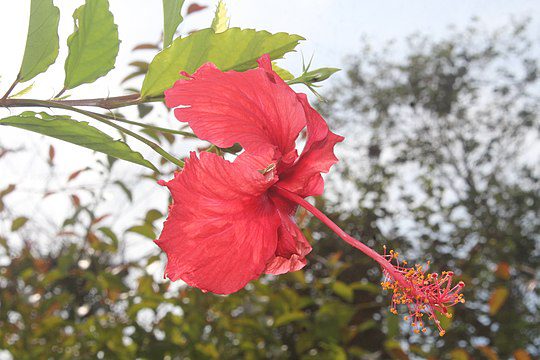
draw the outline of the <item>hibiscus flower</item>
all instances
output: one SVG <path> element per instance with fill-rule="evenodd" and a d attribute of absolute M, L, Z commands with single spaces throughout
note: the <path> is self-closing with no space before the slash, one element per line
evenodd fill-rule
<path fill-rule="evenodd" d="M 229 294 L 240 290 L 250 281 L 258 278 L 264 273 L 277 275 L 301 269 L 306 265 L 306 256 L 312 249 L 293 218 L 299 206 L 305 208 L 329 227 L 344 240 L 379 263 L 385 275 L 382 286 L 393 291 L 393 311 L 397 304 L 405 304 L 416 321 L 425 313 L 437 322 L 435 311 L 447 314 L 447 307 L 463 300 L 460 292 L 462 283 L 450 288 L 452 274 L 446 273 L 440 278 L 431 274 L 425 274 L 421 268 L 405 268 L 394 253 L 381 255 L 347 234 L 304 198 L 323 194 L 324 183 L 321 173 L 326 173 L 337 160 L 334 154 L 334 146 L 344 138 L 330 131 L 326 122 L 310 105 L 305 94 L 296 93 L 272 69 L 269 55 L 263 55 L 258 62 L 260 67 L 245 72 L 221 71 L 211 63 L 204 64 L 192 75 L 181 73 L 186 78 L 178 81 L 165 94 L 166 105 L 174 110 L 177 119 L 188 123 L 198 137 L 224 149 L 240 143 L 244 151 L 231 162 L 210 152 L 191 153 L 182 170 L 176 173 L 172 180 L 159 182 L 168 187 L 174 200 L 160 237 L 156 242 L 169 257 L 164 275 L 173 281 L 181 279 L 191 286 L 218 294 Z M 305 145 L 300 153 L 296 150 L 299 137 L 304 128 L 306 135 Z"/>

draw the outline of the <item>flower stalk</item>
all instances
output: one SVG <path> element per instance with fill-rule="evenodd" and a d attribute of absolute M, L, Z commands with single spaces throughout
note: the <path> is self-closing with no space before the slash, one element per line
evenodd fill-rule
<path fill-rule="evenodd" d="M 346 233 L 323 213 L 300 196 L 280 187 L 274 187 L 273 192 L 297 204 L 305 209 L 326 225 L 342 239 L 374 260 L 381 266 L 385 279 L 380 283 L 383 289 L 392 292 L 392 303 L 390 311 L 397 316 L 397 305 L 405 305 L 408 309 L 409 315 L 404 317 L 405 321 L 410 321 L 415 333 L 426 332 L 427 330 L 424 326 L 423 317 L 427 314 L 428 319 L 433 320 L 439 331 L 439 335 L 443 336 L 445 332 L 436 314 L 439 313 L 448 318 L 452 317 L 447 308 L 465 302 L 462 292 L 465 283 L 460 282 L 452 286 L 454 272 L 444 271 L 440 277 L 437 273 L 426 273 L 422 265 L 407 268 L 407 261 L 398 261 L 399 254 L 391 250 L 387 254 L 385 246 L 383 256 L 366 245 Z"/>

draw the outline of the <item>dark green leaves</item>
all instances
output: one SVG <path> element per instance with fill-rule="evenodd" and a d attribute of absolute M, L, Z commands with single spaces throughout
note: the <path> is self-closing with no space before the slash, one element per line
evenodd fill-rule
<path fill-rule="evenodd" d="M 32 0 L 28 32 L 24 56 L 18 77 L 19 81 L 24 82 L 47 70 L 50 65 L 54 63 L 57 57 L 59 48 L 58 25 L 60 16 L 59 9 L 54 5 L 52 0 Z"/>
<path fill-rule="evenodd" d="M 303 38 L 301 36 L 284 33 L 272 34 L 266 31 L 257 31 L 250 29 L 243 30 L 238 28 L 232 28 L 217 34 L 211 29 L 205 29 L 194 33 L 187 37 L 174 40 L 171 46 L 160 52 L 152 61 L 142 87 L 142 97 L 161 96 L 164 90 L 172 86 L 174 82 L 180 78 L 179 72 L 184 71 L 191 73 L 206 62 L 211 62 L 224 71 L 233 69 L 239 71 L 243 71 L 257 66 L 256 60 L 262 55 L 268 53 L 272 59 L 280 58 L 286 53 L 292 51 Z"/>
<path fill-rule="evenodd" d="M 8 117 L 0 120 L 0 125 L 8 125 L 35 132 L 49 136 L 106 154 L 110 156 L 132 162 L 146 167 L 156 171 L 156 168 L 148 161 L 144 159 L 140 153 L 134 151 L 125 143 L 121 141 L 116 141 L 108 135 L 84 122 L 75 121 L 69 116 L 52 116 L 45 113 L 24 112 L 21 115 Z"/>
<path fill-rule="evenodd" d="M 114 23 L 113 15 L 109 10 L 109 5 L 107 0 L 86 0 L 85 4 L 80 7 L 74 12 L 73 17 L 75 21 L 75 31 L 68 39 L 69 53 L 65 65 L 65 70 L 66 76 L 64 86 L 65 89 L 70 89 L 85 83 L 90 83 L 102 76 L 106 75 L 114 66 L 115 61 L 119 48 L 118 28 Z"/>
<path fill-rule="evenodd" d="M 164 48 L 168 47 L 171 43 L 175 33 L 179 25 L 183 20 L 181 13 L 182 5 L 183 7 L 184 0 L 163 0 L 164 27 L 163 34 L 163 46 Z"/>

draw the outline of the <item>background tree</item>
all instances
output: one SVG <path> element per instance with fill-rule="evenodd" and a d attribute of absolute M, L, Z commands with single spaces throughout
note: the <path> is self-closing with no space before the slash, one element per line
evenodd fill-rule
<path fill-rule="evenodd" d="M 467 310 L 459 311 L 448 336 L 431 344 L 446 355 L 454 349 L 478 357 L 488 346 L 505 359 L 518 348 L 538 347 L 538 294 L 537 283 L 539 259 L 538 129 L 538 48 L 525 36 L 527 23 L 515 23 L 487 35 L 473 25 L 464 32 L 457 32 L 440 41 L 431 41 L 421 35 L 410 38 L 404 59 L 395 59 L 390 52 L 373 53 L 366 47 L 347 69 L 346 79 L 337 87 L 323 108 L 327 115 L 341 131 L 356 139 L 356 145 L 349 148 L 339 171 L 335 171 L 336 182 L 349 184 L 336 203 L 344 203 L 350 196 L 351 187 L 360 193 L 353 214 L 358 214 L 359 229 L 369 237 L 373 234 L 392 239 L 395 247 L 411 246 L 408 256 L 419 262 L 426 257 L 439 267 L 460 269 L 460 275 L 466 283 Z M 411 342 L 426 342 L 412 337 Z M 345 223 L 354 223 L 349 217 Z"/>

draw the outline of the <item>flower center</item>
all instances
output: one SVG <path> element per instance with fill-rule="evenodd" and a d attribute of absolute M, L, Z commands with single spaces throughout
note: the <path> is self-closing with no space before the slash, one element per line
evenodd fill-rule
<path fill-rule="evenodd" d="M 448 308 L 465 301 L 463 294 L 460 293 L 464 286 L 462 281 L 452 287 L 453 272 L 449 271 L 442 272 L 441 277 L 436 273 L 427 273 L 422 266 L 417 264 L 413 267 L 407 267 L 407 262 L 399 260 L 398 253 L 391 250 L 387 254 L 385 245 L 383 256 L 393 267 L 398 274 L 405 278 L 405 283 L 396 280 L 396 274 L 383 270 L 385 278 L 381 283 L 382 288 L 392 292 L 392 305 L 390 311 L 397 315 L 397 305 L 406 305 L 410 315 L 404 317 L 405 322 L 410 320 L 415 333 L 426 332 L 423 320 L 424 315 L 427 314 L 429 319 L 433 320 L 438 328 L 440 337 L 444 335 L 446 331 L 442 328 L 440 320 L 436 317 L 438 312 L 451 319 L 452 314 L 448 312 Z"/>

